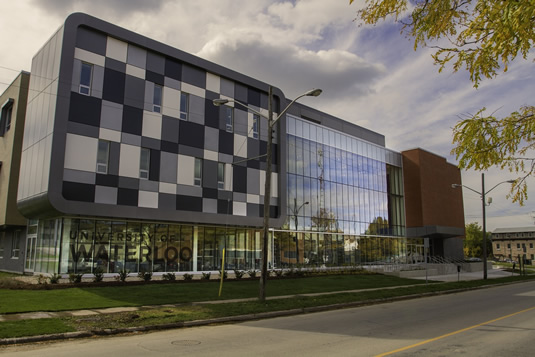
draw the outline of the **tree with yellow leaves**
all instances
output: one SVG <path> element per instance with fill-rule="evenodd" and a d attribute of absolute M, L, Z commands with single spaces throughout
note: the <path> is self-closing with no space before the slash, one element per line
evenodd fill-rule
<path fill-rule="evenodd" d="M 454 72 L 464 68 L 468 72 L 476 89 L 484 78 L 495 78 L 501 71 L 506 72 L 510 64 L 518 57 L 527 60 L 535 41 L 535 0 L 511 0 L 507 1 L 493 0 L 364 0 L 362 6 L 358 11 L 358 20 L 365 24 L 376 24 L 381 20 L 391 17 L 402 26 L 402 31 L 414 39 L 414 50 L 421 46 L 437 49 L 432 57 L 440 72 L 450 63 Z M 527 190 L 526 179 L 535 173 L 535 106 L 525 105 L 506 117 L 498 118 L 492 113 L 488 115 L 485 108 L 481 109 L 475 115 L 462 118 L 453 128 L 453 142 L 456 146 L 452 151 L 459 161 L 460 168 L 482 170 L 495 166 L 515 172 L 519 177 L 512 186 L 509 197 L 521 204 L 527 199 Z"/>

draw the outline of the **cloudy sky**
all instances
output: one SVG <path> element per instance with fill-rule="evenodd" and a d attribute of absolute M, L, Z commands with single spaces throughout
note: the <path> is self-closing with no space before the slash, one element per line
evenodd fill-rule
<path fill-rule="evenodd" d="M 412 41 L 400 34 L 397 24 L 385 22 L 375 27 L 360 26 L 354 20 L 359 3 L 349 6 L 349 0 L 304 0 L 298 1 L 254 0 L 1 0 L 0 31 L 4 39 L 4 47 L 0 54 L 0 93 L 23 70 L 30 71 L 32 57 L 71 12 L 85 12 L 146 36 L 264 81 L 282 89 L 287 97 L 291 98 L 313 88 L 322 88 L 324 92 L 319 98 L 303 98 L 303 103 L 385 135 L 388 148 L 399 151 L 420 147 L 447 158 L 449 162 L 457 163 L 450 154 L 452 136 L 451 129 L 463 114 L 472 114 L 484 106 L 502 116 L 524 104 L 532 103 L 535 91 L 535 76 L 532 60 L 516 61 L 507 72 L 492 80 L 484 81 L 478 90 L 474 89 L 465 72 L 453 73 L 444 70 L 440 75 L 430 56 L 431 51 L 426 49 L 413 50 Z M 523 208 L 506 200 L 507 184 L 501 185 L 492 192 L 493 202 L 487 209 L 487 230 L 503 227 L 534 225 L 531 215 L 534 210 L 535 183 L 530 179 L 529 199 Z M 477 194 L 464 190 L 466 223 L 481 222 L 481 200 Z M 485 173 L 487 189 L 502 181 L 515 177 L 510 173 L 493 170 Z M 463 183 L 481 192 L 481 173 L 463 172 Z"/>

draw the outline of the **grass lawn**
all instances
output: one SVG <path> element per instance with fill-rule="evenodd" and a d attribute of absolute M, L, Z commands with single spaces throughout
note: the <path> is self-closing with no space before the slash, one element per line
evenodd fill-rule
<path fill-rule="evenodd" d="M 91 287 L 43 290 L 20 290 L 0 289 L 0 314 L 39 311 L 55 311 L 98 308 L 187 303 L 193 302 L 257 297 L 259 280 L 236 281 L 232 280 L 224 282 L 222 296 L 218 298 L 219 282 L 214 280 L 210 282 L 194 283 L 186 283 L 179 281 L 168 284 L 157 284 L 129 286 Z M 339 291 L 409 285 L 426 283 L 420 280 L 403 279 L 391 276 L 375 274 L 358 274 L 356 275 L 336 275 L 291 279 L 276 279 L 267 281 L 267 296 L 276 296 L 323 292 Z"/>
<path fill-rule="evenodd" d="M 75 317 L 7 322 L 0 322 L 0 338 L 38 335 L 74 331 L 91 331 L 125 327 L 158 325 L 213 318 L 306 308 L 310 307 L 378 300 L 421 294 L 441 292 L 489 285 L 532 280 L 534 276 L 522 277 L 517 276 L 497 279 L 430 284 L 426 285 L 420 281 L 401 279 L 379 275 L 353 275 L 351 276 L 334 276 L 299 279 L 273 280 L 268 282 L 268 296 L 296 294 L 307 292 L 332 291 L 400 286 L 394 289 L 370 290 L 352 293 L 342 292 L 336 294 L 306 297 L 300 296 L 289 299 L 278 299 L 261 302 L 255 301 L 247 302 L 193 305 L 186 304 L 178 307 L 162 307 L 138 311 Z M 168 297 L 172 297 L 173 291 L 183 299 L 196 293 L 206 294 L 203 299 L 193 299 L 197 301 L 214 299 L 219 285 L 215 281 L 210 283 L 155 285 L 76 289 L 48 290 L 34 290 L 33 293 L 63 293 L 63 300 L 77 295 L 73 292 L 83 290 L 86 295 L 81 294 L 75 300 L 83 297 L 100 301 L 96 297 L 90 298 L 95 289 L 107 291 L 107 294 L 116 294 L 123 288 L 122 296 L 128 292 L 139 294 L 127 300 L 138 298 L 155 304 L 154 296 L 169 288 Z M 236 283 L 228 282 L 224 284 L 223 298 L 228 299 L 231 294 L 238 297 L 256 296 L 258 281 L 242 281 Z M 101 296 L 101 303 L 122 301 L 106 297 Z M 177 294 L 183 290 L 189 290 L 186 295 Z M 59 303 L 77 305 L 65 300 Z M 421 283 L 413 286 L 406 286 L 413 283 Z M 25 291 L 18 290 L 14 292 L 20 293 Z M 126 306 L 123 299 L 121 306 Z M 1 295 L 6 290 L 0 290 Z"/>

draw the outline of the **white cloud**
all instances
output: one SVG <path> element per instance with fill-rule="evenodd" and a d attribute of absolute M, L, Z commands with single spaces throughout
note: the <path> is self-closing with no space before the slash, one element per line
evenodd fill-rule
<path fill-rule="evenodd" d="M 476 92 L 464 71 L 452 75 L 447 68 L 441 75 L 433 64 L 428 48 L 413 52 L 413 42 L 399 34 L 399 25 L 386 21 L 375 27 L 365 26 L 359 28 L 353 20 L 358 6 L 349 6 L 347 1 L 328 2 L 324 0 L 282 1 L 268 0 L 162 0 L 158 1 L 130 0 L 105 1 L 61 0 L 19 0 L 4 2 L 0 14 L 0 33 L 10 40 L 8 49 L 0 52 L 0 92 L 15 78 L 18 70 L 29 70 L 32 57 L 62 23 L 69 13 L 77 11 L 86 12 L 166 44 L 197 55 L 279 87 L 290 98 L 312 88 L 322 88 L 325 92 L 318 98 L 303 98 L 303 103 L 385 135 L 387 146 L 396 150 L 421 147 L 454 161 L 451 155 L 451 129 L 461 114 L 473 113 L 484 106 L 502 116 L 524 104 L 532 103 L 535 90 L 535 74 L 531 60 L 517 60 L 510 66 L 509 71 L 492 80 L 485 80 Z M 507 223 L 502 217 L 521 217 L 517 220 L 509 218 L 510 225 L 525 224 L 525 217 L 535 208 L 531 201 L 521 208 L 504 199 L 507 190 L 501 187 L 494 192 L 494 204 L 488 209 L 489 225 Z M 481 202 L 467 194 L 465 202 L 467 221 L 480 214 Z M 509 172 L 492 170 L 487 173 L 488 185 L 511 178 Z M 463 182 L 472 187 L 480 187 L 480 172 L 463 172 Z M 532 184 L 530 198 L 535 190 Z"/>

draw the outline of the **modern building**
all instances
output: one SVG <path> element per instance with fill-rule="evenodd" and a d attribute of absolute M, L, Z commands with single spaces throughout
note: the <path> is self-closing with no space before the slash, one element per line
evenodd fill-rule
<path fill-rule="evenodd" d="M 0 97 L 1 112 L 0 117 L 0 268 L 5 271 L 22 272 L 24 267 L 24 251 L 27 221 L 25 217 L 21 215 L 17 209 L 17 184 L 18 186 L 22 142 L 24 130 L 24 121 L 26 113 L 26 107 L 30 74 L 26 72 L 21 72 Z"/>
<path fill-rule="evenodd" d="M 510 228 L 497 228 L 492 233 L 492 244 L 493 254 L 495 258 L 501 261 L 510 260 L 519 262 L 520 258 L 526 260 L 530 263 L 535 260 L 535 227 L 514 227 Z"/>
<path fill-rule="evenodd" d="M 18 210 L 30 220 L 25 233 L 24 273 L 89 273 L 100 267 L 108 274 L 122 271 L 187 272 L 220 270 L 223 247 L 226 269 L 256 269 L 260 268 L 267 141 L 267 135 L 273 135 L 272 189 L 270 207 L 269 267 L 276 268 L 295 266 L 331 266 L 414 261 L 410 248 L 423 246 L 423 236 L 406 237 L 403 154 L 387 149 L 382 135 L 298 103 L 294 104 L 281 118 L 272 132 L 267 131 L 268 84 L 259 81 L 85 14 L 76 13 L 71 16 L 33 58 L 18 190 Z M 280 89 L 274 88 L 274 113 L 279 113 L 291 102 Z M 453 226 L 447 217 L 444 221 L 422 220 L 420 226 L 434 225 Z M 455 194 L 450 183 L 434 187 L 444 195 Z M 213 99 L 230 99 L 226 106 L 215 107 Z M 445 244 L 436 252 L 457 254 Z M 421 202 L 434 198 L 424 195 Z M 445 233 L 439 228 L 434 236 Z"/>

